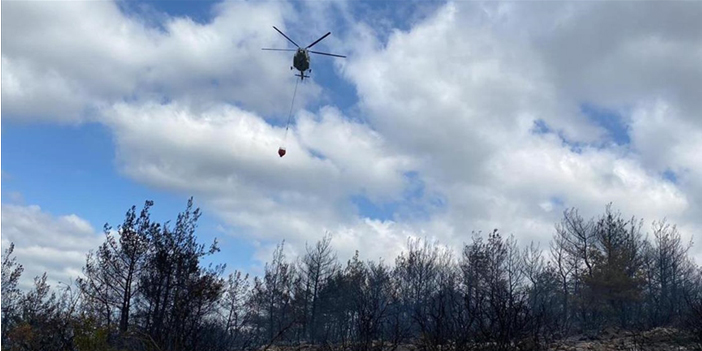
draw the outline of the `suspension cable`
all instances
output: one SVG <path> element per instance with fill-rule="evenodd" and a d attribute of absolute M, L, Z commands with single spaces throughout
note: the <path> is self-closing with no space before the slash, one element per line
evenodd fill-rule
<path fill-rule="evenodd" d="M 288 120 L 286 126 L 286 130 L 284 140 L 284 142 L 287 138 L 288 131 L 292 115 L 294 104 L 295 99 L 296 97 L 296 93 L 299 82 L 300 81 L 296 80 L 296 83 L 290 109 L 289 114 Z"/>

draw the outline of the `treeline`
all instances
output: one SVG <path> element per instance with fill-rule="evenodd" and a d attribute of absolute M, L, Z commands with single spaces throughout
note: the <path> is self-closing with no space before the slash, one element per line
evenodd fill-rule
<path fill-rule="evenodd" d="M 642 230 L 642 221 L 626 218 L 608 208 L 599 218 L 585 219 L 574 209 L 566 210 L 548 247 L 529 246 L 521 250 L 514 237 L 503 238 L 496 230 L 483 237 L 475 232 L 459 253 L 438 244 L 421 240 L 408 240 L 408 249 L 391 263 L 360 260 L 358 254 L 342 265 L 331 248 L 331 237 L 327 235 L 295 260 L 287 260 L 281 242 L 261 277 L 252 278 L 238 271 L 224 278 L 224 265 L 205 266 L 202 259 L 219 251 L 216 240 L 208 246 L 198 242 L 195 232 L 200 211 L 193 210 L 191 198 L 185 210 L 174 223 L 157 224 L 150 219 L 149 210 L 153 203 L 148 201 L 138 214 L 134 206 L 127 212 L 124 222 L 115 229 L 105 225 L 105 243 L 88 255 L 83 274 L 74 284 L 52 291 L 46 283 L 46 275 L 35 279 L 35 289 L 23 293 L 17 286 L 23 269 L 12 256 L 12 244 L 5 252 L 2 265 L 2 350 L 236 350 L 267 349 L 273 346 L 317 345 L 329 349 L 354 350 L 393 350 L 399 345 L 411 343 L 424 350 L 522 349 L 536 350 L 547 341 L 582 334 L 596 334 L 605 329 L 644 330 L 665 325 L 690 331 L 702 340 L 702 271 L 687 254 L 692 244 L 683 242 L 676 226 L 656 221 L 648 234 Z"/>

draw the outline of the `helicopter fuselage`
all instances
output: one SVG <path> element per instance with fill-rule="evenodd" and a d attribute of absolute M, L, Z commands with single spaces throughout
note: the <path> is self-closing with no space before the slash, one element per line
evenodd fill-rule
<path fill-rule="evenodd" d="M 293 49 L 262 48 L 263 50 L 284 51 L 296 51 L 296 52 L 293 58 L 293 66 L 291 66 L 291 70 L 295 67 L 300 73 L 295 75 L 304 80 L 304 78 L 308 78 L 310 77 L 304 74 L 308 71 L 311 72 L 310 65 L 310 59 L 309 52 L 316 54 L 337 57 L 344 58 L 347 56 L 338 55 L 329 53 L 307 50 L 312 47 L 332 33 L 330 31 L 306 47 L 301 47 L 281 31 L 273 25 L 273 28 L 283 36 L 291 43 L 297 47 L 297 50 Z"/>
<path fill-rule="evenodd" d="M 308 53 L 307 50 L 302 49 L 298 49 L 293 59 L 293 64 L 294 68 L 298 70 L 302 73 L 306 72 L 309 69 L 310 65 L 310 58 Z"/>

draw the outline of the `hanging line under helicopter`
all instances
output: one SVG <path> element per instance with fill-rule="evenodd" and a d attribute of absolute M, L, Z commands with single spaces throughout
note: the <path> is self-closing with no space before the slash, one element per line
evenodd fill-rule
<path fill-rule="evenodd" d="M 287 137 L 291 119 L 297 90 L 300 81 L 295 80 L 297 81 L 296 82 L 289 113 L 289 116 L 286 125 L 286 127 L 282 143 L 283 144 L 279 147 L 278 154 L 281 158 L 282 157 L 286 154 L 286 149 Z"/>
<path fill-rule="evenodd" d="M 300 77 L 300 80 L 296 84 L 291 105 L 289 117 L 286 126 L 286 130 L 282 146 L 279 148 L 278 153 L 281 158 L 286 154 L 285 144 L 291 119 L 292 115 L 292 111 L 296 94 L 298 83 L 306 78 L 310 77 L 304 74 L 308 71 L 311 72 L 310 65 L 310 58 L 309 53 L 335 57 L 345 58 L 346 56 L 328 53 L 309 50 L 310 48 L 318 43 L 331 34 L 330 31 L 306 47 L 302 48 L 280 30 L 274 26 L 272 27 L 290 42 L 298 48 L 296 49 L 289 49 L 264 48 L 261 50 L 282 51 L 294 51 L 296 52 L 293 58 L 293 65 L 291 69 L 295 68 L 300 72 L 294 76 Z"/>

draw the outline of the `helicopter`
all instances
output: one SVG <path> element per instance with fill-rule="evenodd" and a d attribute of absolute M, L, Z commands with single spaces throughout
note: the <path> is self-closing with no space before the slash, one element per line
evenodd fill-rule
<path fill-rule="evenodd" d="M 330 31 L 306 47 L 302 48 L 280 30 L 273 25 L 274 29 L 298 48 L 295 49 L 262 48 L 262 50 L 277 51 L 296 51 L 293 60 L 293 66 L 290 67 L 291 71 L 293 68 L 297 69 L 300 73 L 295 75 L 303 80 L 310 77 L 304 73 L 308 71 L 311 73 L 310 64 L 310 58 L 309 53 L 344 58 L 347 56 L 308 50 L 332 33 Z"/>

